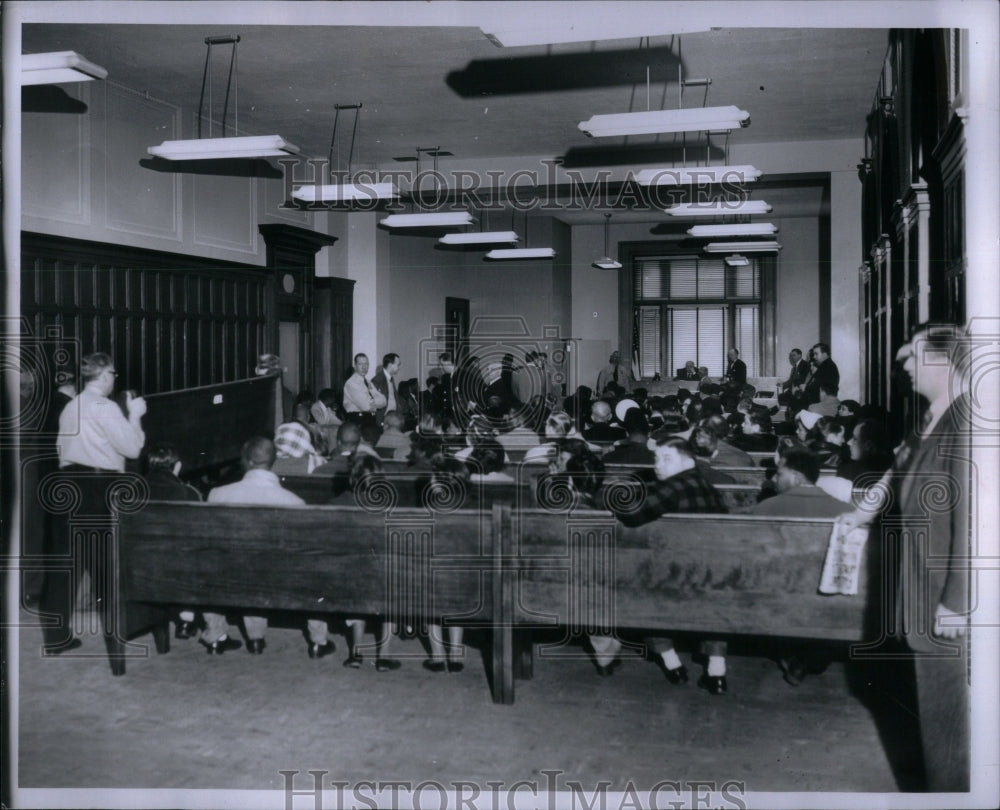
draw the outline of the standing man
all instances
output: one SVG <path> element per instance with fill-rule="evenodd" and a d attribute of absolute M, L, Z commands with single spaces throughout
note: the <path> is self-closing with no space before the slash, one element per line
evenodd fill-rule
<path fill-rule="evenodd" d="M 600 370 L 597 380 L 597 387 L 594 392 L 597 397 L 601 396 L 609 382 L 613 382 L 617 385 L 622 386 L 627 392 L 631 390 L 632 376 L 628 366 L 622 363 L 620 352 L 616 350 L 609 357 L 609 364 Z"/>
<path fill-rule="evenodd" d="M 367 378 L 369 367 L 369 359 L 365 353 L 357 353 L 354 358 L 354 372 L 344 384 L 343 406 L 349 420 L 354 420 L 363 428 L 378 427 L 378 412 L 386 408 L 386 398 L 381 392 L 377 390 Z"/>
<path fill-rule="evenodd" d="M 739 349 L 732 348 L 727 352 L 728 363 L 725 377 L 730 388 L 740 391 L 746 385 L 747 379 L 747 368 L 745 363 L 739 357 Z"/>
<path fill-rule="evenodd" d="M 375 415 L 380 426 L 384 420 L 386 412 L 399 410 L 397 397 L 398 393 L 397 388 L 398 375 L 401 365 L 401 360 L 398 354 L 388 353 L 383 356 L 381 367 L 376 372 L 371 382 L 374 387 L 386 399 L 386 405 L 379 409 Z"/>
<path fill-rule="evenodd" d="M 70 474 L 80 493 L 80 503 L 76 514 L 107 520 L 110 514 L 107 498 L 109 488 L 119 481 L 125 469 L 125 459 L 138 459 L 146 440 L 140 421 L 147 407 L 144 399 L 127 392 L 125 396 L 126 417 L 118 404 L 110 399 L 118 374 L 109 355 L 100 351 L 82 358 L 80 378 L 84 388 L 65 407 L 59 417 L 59 434 L 56 442 L 60 471 Z M 68 518 L 60 517 L 50 539 L 55 548 L 49 549 L 49 556 L 72 557 L 75 577 L 69 578 L 65 572 L 48 571 L 42 609 L 59 617 L 59 625 L 44 630 L 46 656 L 81 647 L 80 639 L 72 637 L 70 623 L 72 603 L 77 578 L 85 570 L 89 571 L 95 605 L 104 596 L 105 586 L 104 577 L 112 568 L 111 548 L 100 549 L 92 547 L 97 532 L 83 532 L 74 543 Z M 113 632 L 107 612 L 104 618 L 104 636 L 109 639 Z M 105 602 L 105 611 L 113 607 Z"/>
<path fill-rule="evenodd" d="M 806 384 L 804 390 L 803 408 L 820 401 L 820 386 L 824 387 L 826 391 L 835 395 L 839 392 L 839 369 L 831 358 L 829 345 L 825 343 L 816 343 L 811 350 L 812 358 L 816 368 Z"/>
<path fill-rule="evenodd" d="M 929 403 L 917 426 L 897 450 L 893 465 L 873 491 L 882 493 L 881 503 L 871 506 L 882 512 L 886 528 L 899 538 L 895 630 L 911 652 L 916 678 L 917 706 L 928 791 L 969 791 L 970 737 L 967 628 L 969 611 L 970 489 L 975 486 L 969 456 L 971 402 L 968 377 L 968 351 L 964 349 L 961 328 L 953 325 L 918 324 L 909 341 L 900 348 L 895 358 L 912 382 L 913 389 Z M 839 519 L 843 530 L 870 523 L 877 516 L 875 511 L 857 510 Z"/>

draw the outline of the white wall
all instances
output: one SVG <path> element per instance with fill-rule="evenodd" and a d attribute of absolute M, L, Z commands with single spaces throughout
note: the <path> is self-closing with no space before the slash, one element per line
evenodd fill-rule
<path fill-rule="evenodd" d="M 168 139 L 188 137 L 183 110 L 108 81 L 64 86 L 67 94 L 87 104 L 87 113 L 24 113 L 22 117 L 22 229 L 30 231 L 261 265 L 265 264 L 265 245 L 257 229 L 259 222 L 284 222 L 312 229 L 313 213 L 280 209 L 285 190 L 283 180 L 254 177 L 230 177 L 156 171 L 140 164 L 151 159 L 145 149 Z"/>

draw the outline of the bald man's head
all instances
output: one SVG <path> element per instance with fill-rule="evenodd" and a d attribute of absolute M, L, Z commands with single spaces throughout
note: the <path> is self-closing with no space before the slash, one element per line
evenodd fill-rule
<path fill-rule="evenodd" d="M 273 441 L 265 437 L 257 436 L 247 441 L 243 446 L 241 453 L 242 464 L 245 470 L 256 469 L 270 469 L 274 464 L 276 457 L 276 450 Z"/>
<path fill-rule="evenodd" d="M 605 423 L 610 421 L 612 413 L 611 406 L 605 401 L 599 400 L 592 405 L 591 412 L 591 420 L 595 423 Z"/>
<path fill-rule="evenodd" d="M 337 452 L 344 454 L 355 451 L 360 443 L 361 435 L 360 429 L 357 424 L 350 422 L 345 422 L 338 427 L 337 436 Z"/>

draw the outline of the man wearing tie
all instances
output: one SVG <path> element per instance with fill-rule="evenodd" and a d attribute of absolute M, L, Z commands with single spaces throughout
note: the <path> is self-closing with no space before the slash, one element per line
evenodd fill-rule
<path fill-rule="evenodd" d="M 366 354 L 360 353 L 354 356 L 354 372 L 344 384 L 344 392 L 343 403 L 348 419 L 357 422 L 360 426 L 373 425 L 377 428 L 378 424 L 377 414 L 380 409 L 384 412 L 387 404 L 386 397 L 372 385 L 366 376 L 369 368 L 369 360 Z"/>
<path fill-rule="evenodd" d="M 739 359 L 739 350 L 733 348 L 728 351 L 728 364 L 725 376 L 731 387 L 742 389 L 746 385 L 747 377 L 747 368 L 745 363 Z"/>
<path fill-rule="evenodd" d="M 616 351 L 610 355 L 608 365 L 603 368 L 599 373 L 595 393 L 598 397 L 603 393 L 609 382 L 613 382 L 617 385 L 622 386 L 627 391 L 631 390 L 631 373 L 621 361 L 620 352 Z"/>
<path fill-rule="evenodd" d="M 382 424 L 386 412 L 398 410 L 397 389 L 397 376 L 402 363 L 398 354 L 388 353 L 383 357 L 381 366 L 376 372 L 370 384 L 385 398 L 387 404 L 377 411 L 376 417 L 379 424 Z"/>

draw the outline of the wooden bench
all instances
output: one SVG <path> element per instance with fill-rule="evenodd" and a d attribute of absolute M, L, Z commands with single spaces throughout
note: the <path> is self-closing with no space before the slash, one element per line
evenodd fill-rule
<path fill-rule="evenodd" d="M 331 612 L 383 616 L 390 620 L 437 619 L 490 630 L 488 673 L 494 702 L 513 703 L 515 676 L 531 677 L 531 630 L 564 626 L 568 632 L 614 633 L 620 628 L 855 641 L 864 639 L 868 582 L 864 567 L 858 596 L 823 596 L 816 592 L 833 522 L 829 519 L 782 518 L 735 515 L 670 515 L 638 528 L 624 528 L 610 512 L 587 510 L 564 513 L 494 503 L 488 511 L 463 509 L 431 516 L 423 509 L 395 508 L 385 511 L 347 507 L 286 508 L 150 502 L 139 512 L 121 516 L 117 540 L 119 625 L 134 635 L 149 606 L 179 604 L 226 609 L 294 610 L 316 615 Z M 116 674 L 125 673 L 122 654 Z"/>
<path fill-rule="evenodd" d="M 509 624 L 501 619 L 513 610 L 509 603 L 501 609 L 501 579 L 505 570 L 500 557 L 503 532 L 509 533 L 510 506 L 495 505 L 490 511 L 460 510 L 429 517 L 425 510 L 400 509 L 389 512 L 348 507 L 285 508 L 188 503 L 149 502 L 140 512 L 121 516 L 118 532 L 118 624 L 132 636 L 140 630 L 135 615 L 146 616 L 145 603 L 211 607 L 221 610 L 289 610 L 313 614 L 338 613 L 382 616 L 396 622 L 460 618 L 463 624 L 493 629 L 489 675 L 495 703 L 512 701 L 513 662 Z M 112 654 L 113 672 L 124 675 L 126 651 L 123 643 Z"/>

